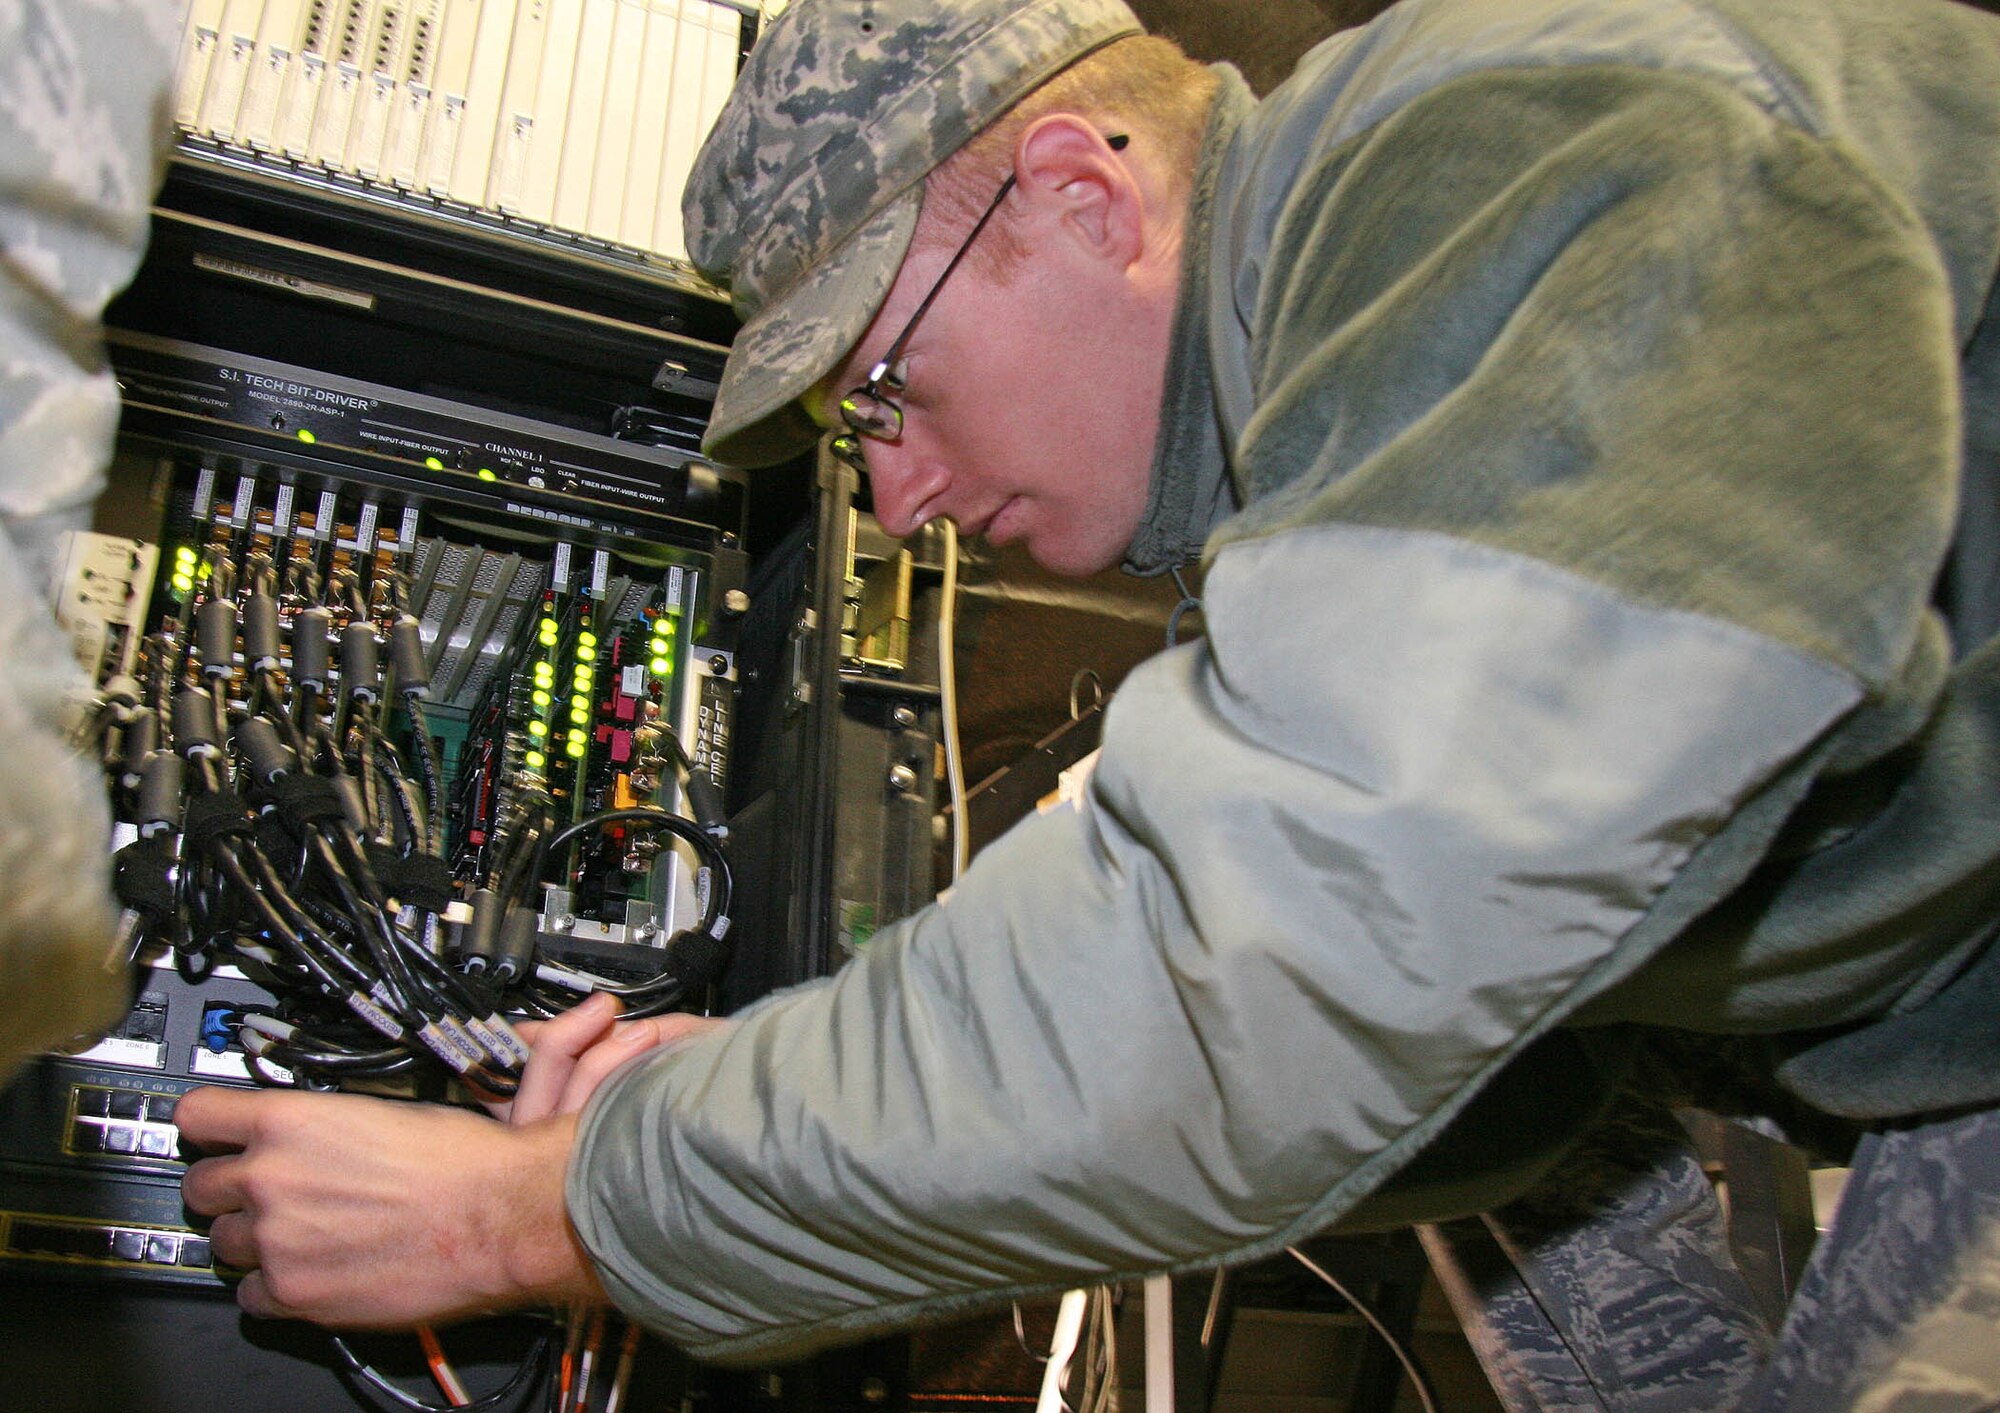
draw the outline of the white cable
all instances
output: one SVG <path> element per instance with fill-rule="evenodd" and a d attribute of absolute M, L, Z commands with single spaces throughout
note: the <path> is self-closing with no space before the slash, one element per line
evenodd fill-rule
<path fill-rule="evenodd" d="M 1387 1344 L 1406 1372 L 1418 1399 L 1426 1413 L 1438 1413 L 1425 1379 L 1409 1353 L 1368 1306 L 1357 1298 L 1333 1276 L 1294 1246 L 1286 1246 L 1286 1251 L 1311 1272 L 1337 1292 L 1370 1326 Z"/>
<path fill-rule="evenodd" d="M 1097 1338 L 1103 1352 L 1101 1380 L 1090 1413 L 1110 1413 L 1116 1406 L 1119 1378 L 1116 1320 L 1116 1293 L 1114 1287 L 1102 1286 L 1097 1288 L 1093 1300 L 1098 1313 L 1096 1324 Z"/>
<path fill-rule="evenodd" d="M 942 720 L 951 821 L 951 877 L 954 884 L 961 878 L 969 860 L 969 825 L 959 729 L 955 653 L 955 623 L 959 558 L 957 532 L 951 520 L 941 521 L 944 539 L 944 568 L 939 611 L 939 671 Z"/>
<path fill-rule="evenodd" d="M 1173 1326 L 1171 1278 L 1164 1274 L 1146 1278 L 1143 1285 L 1145 1345 L 1145 1413 L 1174 1413 L 1173 1358 Z"/>
<path fill-rule="evenodd" d="M 252 1012 L 243 1015 L 241 1026 L 279 1040 L 290 1040 L 298 1034 L 296 1026 L 264 1013 Z"/>
<path fill-rule="evenodd" d="M 1065 1292 L 1060 1302 L 1048 1360 L 1045 1366 L 1036 1413 L 1059 1413 L 1063 1406 L 1062 1391 L 1069 1365 L 1077 1346 L 1087 1302 L 1087 1290 L 1077 1289 Z"/>

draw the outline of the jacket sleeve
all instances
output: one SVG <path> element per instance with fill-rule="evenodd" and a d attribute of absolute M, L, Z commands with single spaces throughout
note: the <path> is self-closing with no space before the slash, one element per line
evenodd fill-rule
<path fill-rule="evenodd" d="M 1703 82 L 1594 71 L 1488 75 L 1439 90 L 1306 169 L 1242 306 L 1260 403 L 1237 448 L 1252 507 L 1216 537 L 1205 591 L 1206 641 L 1167 652 L 1130 675 L 1110 710 L 1101 761 L 1083 804 L 1026 821 L 980 856 L 948 900 L 883 933 L 837 977 L 765 1000 L 730 1031 L 621 1071 L 587 1109 L 568 1184 L 571 1213 L 616 1301 L 706 1358 L 768 1358 L 1026 1292 L 1263 1254 L 1334 1222 L 1418 1151 L 1510 1056 L 1654 951 L 1744 875 L 1846 722 L 1902 671 L 1950 520 L 1953 358 L 1942 278 L 1918 224 L 1845 156 Z"/>
<path fill-rule="evenodd" d="M 8 881 L 0 917 L 0 1074 L 26 1055 L 110 1022 L 125 1000 L 121 978 L 104 967 L 117 917 L 109 886 L 109 820 L 100 770 L 69 743 L 69 726 L 90 690 L 53 615 L 48 586 L 63 531 L 85 528 L 111 455 L 118 414 L 118 391 L 103 354 L 100 318 L 107 301 L 131 278 L 145 245 L 147 210 L 166 148 L 166 102 L 179 9 L 171 0 L 116 0 L 86 7 L 47 3 L 13 6 L 0 24 L 0 358 L 0 742 L 0 877 Z"/>

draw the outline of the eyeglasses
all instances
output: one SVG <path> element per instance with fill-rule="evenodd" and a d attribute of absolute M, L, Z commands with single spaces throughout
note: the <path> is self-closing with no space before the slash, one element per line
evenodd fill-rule
<path fill-rule="evenodd" d="M 1016 174 L 1010 172 L 1000 185 L 996 194 L 882 357 L 872 366 L 864 383 L 848 391 L 839 401 L 839 410 L 847 431 L 833 440 L 831 450 L 858 471 L 867 471 L 861 440 L 894 441 L 902 435 L 904 416 L 902 406 L 893 394 L 900 394 L 906 386 L 901 365 L 903 350 L 949 278 L 1016 184 Z M 1105 139 L 1113 151 L 1122 151 L 1129 143 L 1129 134 L 1114 134 Z"/>

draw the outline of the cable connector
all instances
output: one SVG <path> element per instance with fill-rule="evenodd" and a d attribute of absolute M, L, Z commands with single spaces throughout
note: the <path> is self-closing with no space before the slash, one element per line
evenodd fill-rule
<path fill-rule="evenodd" d="M 224 1009 L 211 1009 L 204 1014 L 201 1021 L 199 1036 L 201 1044 L 210 1052 L 216 1054 L 224 1053 L 237 1038 L 236 1031 L 244 1019 L 241 1013 Z"/>

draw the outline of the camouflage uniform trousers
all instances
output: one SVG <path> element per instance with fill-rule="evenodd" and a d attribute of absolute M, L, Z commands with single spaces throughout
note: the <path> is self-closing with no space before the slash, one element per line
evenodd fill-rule
<path fill-rule="evenodd" d="M 1818 1242 L 1779 1330 L 1770 1331 L 1730 1254 L 1724 1214 L 1698 1157 L 1665 1104 L 1627 1100 L 1534 1193 L 1482 1219 L 1483 1233 L 1426 1229 L 1425 1246 L 1497 1394 L 1510 1413 L 1723 1413 L 1964 1413 L 2000 1409 L 2000 1110 L 1956 1115 L 1869 1133 L 1858 1144 L 1833 1226 Z"/>

